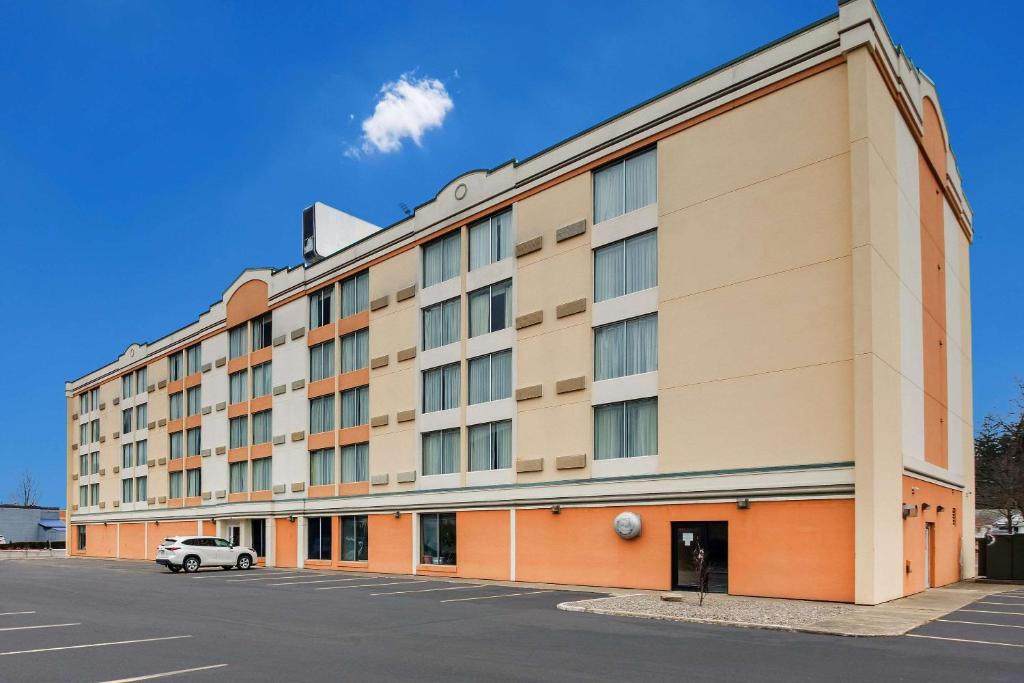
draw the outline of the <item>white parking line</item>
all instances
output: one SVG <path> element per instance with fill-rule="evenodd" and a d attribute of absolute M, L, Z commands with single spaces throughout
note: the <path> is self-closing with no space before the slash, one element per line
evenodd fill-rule
<path fill-rule="evenodd" d="M 352 581 L 376 578 L 382 578 L 375 576 L 361 576 L 357 577 L 352 577 L 333 579 L 317 579 L 305 581 L 293 581 L 289 582 L 266 584 L 269 586 L 278 586 L 301 585 L 327 583 Z M 284 578 L 294 578 L 292 577 L 281 577 Z"/>
<path fill-rule="evenodd" d="M 159 673 L 127 678 L 105 681 L 101 683 L 130 683 L 183 674 L 214 669 L 222 668 L 227 666 L 227 664 L 212 665 Z"/>
<path fill-rule="evenodd" d="M 988 601 L 979 601 L 972 604 L 998 605 L 1020 607 L 1024 606 L 1024 605 L 1017 603 L 1008 602 Z"/>
<path fill-rule="evenodd" d="M 547 592 L 549 591 L 529 591 L 531 592 L 526 592 L 485 596 L 477 596 L 465 598 L 441 600 L 442 603 L 461 601 L 481 600 L 502 598 L 538 594 Z"/>
<path fill-rule="evenodd" d="M 38 625 L 0 628 L 2 632 L 10 631 L 27 630 L 49 628 L 64 627 L 81 625 L 81 622 L 76 622 L 74 623 L 53 624 L 45 625 Z"/>
<path fill-rule="evenodd" d="M 18 612 L 10 612 L 0 613 L 0 616 L 7 616 L 20 615 L 35 614 L 35 611 L 22 611 Z"/>
<path fill-rule="evenodd" d="M 1024 644 L 1007 643 L 995 641 L 988 641 L 956 638 L 925 635 L 921 634 L 906 634 L 906 637 L 930 639 L 948 641 L 961 642 L 977 644 L 995 645 L 1011 647 L 1024 648 Z"/>
<path fill-rule="evenodd" d="M 465 589 L 484 588 L 490 586 L 482 585 L 458 585 L 460 586 L 435 588 L 405 590 L 368 594 L 371 596 L 394 595 L 412 593 L 417 593 L 437 591 L 445 591 Z"/>
<path fill-rule="evenodd" d="M 936 621 L 940 622 L 964 624 L 980 625 L 985 626 L 1001 627 L 1016 628 L 1020 629 L 1024 628 L 1024 625 L 997 624 L 995 623 L 977 622 L 961 620 L 941 619 L 937 619 Z"/>
<path fill-rule="evenodd" d="M 202 572 L 197 574 L 189 575 L 188 578 L 193 579 L 227 578 L 233 574 L 222 570 L 220 571 L 212 571 Z M 262 575 L 266 574 L 271 576 L 264 576 L 260 578 L 274 578 L 282 574 L 295 574 L 293 570 L 288 571 L 278 570 L 260 570 L 254 573 Z M 226 579 L 229 580 L 239 580 L 237 579 Z"/>
<path fill-rule="evenodd" d="M 226 579 L 225 582 L 243 582 L 267 580 L 273 580 L 289 578 L 300 578 L 308 575 L 305 574 L 294 574 L 287 576 L 282 576 L 278 575 L 274 576 L 266 576 L 238 579 Z M 205 578 L 203 577 L 196 577 L 199 578 Z M 204 577 L 207 578 L 213 578 L 211 577 Z"/>
<path fill-rule="evenodd" d="M 382 583 L 359 584 L 340 586 L 317 587 L 316 590 L 324 590 L 345 589 L 365 587 L 370 587 L 394 585 L 417 583 L 423 583 L 419 580 L 413 580 L 411 581 L 402 581 Z"/>
<path fill-rule="evenodd" d="M 153 638 L 85 644 L 15 651 L 0 652 L 0 656 L 37 653 L 66 650 L 133 644 L 191 638 L 191 635 L 180 635 L 176 636 L 160 637 Z"/>
<path fill-rule="evenodd" d="M 991 610 L 969 609 L 962 609 L 958 612 L 986 613 L 989 614 L 1020 615 L 1024 615 L 1024 612 L 1001 611 Z"/>

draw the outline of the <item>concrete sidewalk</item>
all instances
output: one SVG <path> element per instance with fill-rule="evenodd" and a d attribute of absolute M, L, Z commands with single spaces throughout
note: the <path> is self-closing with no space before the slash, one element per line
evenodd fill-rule
<path fill-rule="evenodd" d="M 958 609 L 984 596 L 1015 589 L 1012 585 L 965 581 L 874 606 L 867 606 L 794 600 L 785 600 L 714 594 L 708 596 L 703 607 L 696 604 L 696 594 L 661 594 L 648 592 L 561 603 L 557 607 L 562 610 L 695 623 L 703 623 L 848 636 L 898 636 Z"/>

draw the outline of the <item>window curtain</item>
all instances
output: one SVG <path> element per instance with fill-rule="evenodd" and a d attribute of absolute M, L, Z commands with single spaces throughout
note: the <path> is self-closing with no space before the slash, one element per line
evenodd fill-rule
<path fill-rule="evenodd" d="M 187 470 L 187 495 L 190 497 L 195 497 L 201 495 L 201 469 L 197 468 L 195 469 Z"/>
<path fill-rule="evenodd" d="M 252 489 L 255 491 L 270 490 L 271 486 L 272 458 L 268 457 L 252 461 Z"/>
<path fill-rule="evenodd" d="M 122 399 L 126 399 L 131 396 L 132 388 L 132 378 L 130 374 L 126 376 L 122 377 Z"/>
<path fill-rule="evenodd" d="M 272 362 L 267 362 L 252 368 L 253 378 L 253 398 L 270 394 L 272 390 Z"/>
<path fill-rule="evenodd" d="M 197 345 L 194 345 L 187 350 L 187 357 L 188 373 L 193 374 L 201 371 L 201 346 Z"/>
<path fill-rule="evenodd" d="M 368 481 L 368 444 L 362 443 L 342 447 L 341 452 L 341 481 L 344 483 Z"/>
<path fill-rule="evenodd" d="M 442 459 L 443 441 L 441 432 L 431 432 L 423 435 L 422 440 L 422 471 L 423 475 L 435 475 L 442 473 Z"/>
<path fill-rule="evenodd" d="M 360 330 L 343 336 L 341 340 L 341 368 L 342 372 L 348 372 L 366 367 L 368 364 L 368 330 Z"/>
<path fill-rule="evenodd" d="M 133 491 L 133 483 L 132 479 L 122 479 L 122 502 L 126 503 L 130 503 L 133 499 L 132 495 Z"/>
<path fill-rule="evenodd" d="M 137 429 L 144 429 L 148 419 L 148 404 L 143 404 L 136 407 L 136 423 Z"/>
<path fill-rule="evenodd" d="M 310 400 L 310 433 L 319 433 L 332 430 L 334 427 L 334 394 L 318 397 Z"/>
<path fill-rule="evenodd" d="M 271 440 L 272 426 L 272 410 L 266 410 L 253 415 L 253 444 L 267 443 Z"/>
<path fill-rule="evenodd" d="M 136 500 L 139 502 L 146 502 L 148 494 L 148 479 L 145 475 L 136 479 Z"/>
<path fill-rule="evenodd" d="M 460 468 L 460 454 L 459 429 L 451 429 L 443 431 L 443 454 L 442 471 L 445 473 L 451 473 L 458 472 Z"/>
<path fill-rule="evenodd" d="M 134 466 L 132 448 L 132 444 L 124 444 L 122 447 L 122 468 L 129 468 Z"/>
<path fill-rule="evenodd" d="M 229 444 L 230 448 L 236 448 L 248 445 L 247 435 L 248 429 L 248 416 L 241 416 L 230 419 L 230 431 Z"/>
<path fill-rule="evenodd" d="M 490 221 L 485 219 L 469 228 L 469 270 L 473 270 L 489 264 L 491 261 L 490 238 Z"/>
<path fill-rule="evenodd" d="M 363 386 L 343 391 L 341 394 L 341 428 L 347 428 L 368 423 L 368 386 Z"/>
<path fill-rule="evenodd" d="M 460 310 L 461 306 L 460 299 L 456 298 L 443 303 L 442 308 L 442 332 L 441 345 L 457 342 L 460 337 Z"/>
<path fill-rule="evenodd" d="M 423 327 L 423 349 L 426 350 L 438 347 L 442 345 L 442 308 L 443 304 L 437 304 L 424 309 L 422 313 Z"/>
<path fill-rule="evenodd" d="M 201 387 L 193 387 L 188 390 L 187 399 L 188 397 L 188 415 L 194 415 L 199 414 L 201 407 Z"/>
<path fill-rule="evenodd" d="M 136 466 L 142 466 L 147 465 L 148 457 L 148 440 L 141 440 L 135 444 L 136 456 Z"/>
<path fill-rule="evenodd" d="M 229 354 L 230 358 L 234 358 L 242 356 L 247 352 L 246 345 L 246 332 L 244 324 L 232 328 L 229 332 Z"/>
<path fill-rule="evenodd" d="M 80 486 L 79 491 L 79 507 L 88 507 L 88 486 Z"/>
<path fill-rule="evenodd" d="M 443 272 L 442 277 L 444 281 L 459 275 L 461 258 L 460 247 L 460 232 L 455 232 L 451 235 L 444 238 L 443 243 L 444 254 L 443 255 Z"/>
<path fill-rule="evenodd" d="M 627 439 L 625 457 L 632 457 L 653 455 L 657 454 L 658 445 L 657 432 L 657 399 L 652 398 L 629 402 L 625 403 L 625 417 Z"/>
<path fill-rule="evenodd" d="M 321 485 L 334 483 L 334 448 L 328 448 L 310 452 L 310 485 Z"/>
<path fill-rule="evenodd" d="M 437 241 L 423 247 L 423 287 L 429 287 L 442 281 L 442 270 L 443 246 L 441 242 Z"/>
<path fill-rule="evenodd" d="M 182 393 L 178 392 L 171 395 L 169 399 L 169 418 L 172 420 L 180 419 L 182 416 L 183 404 Z"/>
<path fill-rule="evenodd" d="M 512 350 L 499 352 L 491 355 L 491 400 L 498 400 L 512 397 Z"/>
<path fill-rule="evenodd" d="M 230 493 L 246 492 L 247 474 L 247 462 L 242 462 L 230 463 Z"/>
<path fill-rule="evenodd" d="M 482 356 L 468 361 L 468 378 L 469 404 L 474 404 L 489 401 L 491 392 L 490 381 L 492 356 Z"/>
<path fill-rule="evenodd" d="M 175 432 L 170 435 L 169 440 L 169 444 L 170 458 L 173 459 L 181 458 L 183 454 L 182 449 L 182 432 Z"/>
<path fill-rule="evenodd" d="M 627 213 L 646 206 L 655 202 L 657 198 L 657 182 L 656 163 L 657 159 L 655 148 L 625 160 L 624 167 L 625 178 L 624 183 L 624 209 Z"/>
<path fill-rule="evenodd" d="M 188 456 L 199 455 L 201 450 L 201 428 L 195 428 L 187 430 Z"/>
<path fill-rule="evenodd" d="M 623 403 L 598 406 L 594 408 L 594 445 L 595 459 L 608 459 L 622 457 L 623 453 Z"/>
<path fill-rule="evenodd" d="M 623 376 L 625 367 L 625 354 L 623 349 L 625 334 L 623 323 L 612 323 L 595 329 L 595 349 L 594 353 L 595 361 L 595 381 L 603 380 Z"/>
<path fill-rule="evenodd" d="M 440 367 L 423 372 L 423 412 L 427 413 L 441 410 L 443 395 L 442 371 Z"/>
<path fill-rule="evenodd" d="M 130 408 L 122 411 L 122 433 L 127 433 L 132 431 L 131 424 L 132 426 L 132 411 Z"/>
<path fill-rule="evenodd" d="M 136 393 L 143 393 L 147 391 L 147 368 L 142 368 L 136 372 Z"/>
<path fill-rule="evenodd" d="M 182 498 L 182 472 L 171 472 L 169 478 L 169 498 Z"/>
<path fill-rule="evenodd" d="M 238 403 L 246 400 L 247 386 L 247 371 L 244 370 L 231 374 L 229 378 L 230 390 L 230 404 Z"/>
<path fill-rule="evenodd" d="M 654 287 L 657 285 L 657 234 L 654 230 L 626 240 L 625 248 L 625 293 L 630 293 Z"/>
<path fill-rule="evenodd" d="M 512 239 L 511 235 L 512 211 L 506 211 L 491 218 L 490 258 L 492 262 L 497 262 L 511 256 L 511 245 Z"/>
<path fill-rule="evenodd" d="M 316 381 L 329 377 L 334 374 L 334 341 L 332 340 L 313 346 L 310 350 L 310 381 Z"/>
<path fill-rule="evenodd" d="M 471 471 L 487 470 L 492 469 L 491 424 L 483 424 L 470 426 L 468 432 L 469 456 L 470 461 L 469 465 Z"/>
<path fill-rule="evenodd" d="M 618 163 L 593 173 L 594 189 L 594 224 L 598 223 L 623 214 L 623 165 Z"/>
<path fill-rule="evenodd" d="M 494 454 L 494 469 L 506 469 L 511 467 L 511 452 L 512 426 L 511 419 L 494 423 L 493 428 Z"/>
<path fill-rule="evenodd" d="M 490 311 L 490 291 L 488 287 L 469 294 L 469 336 L 474 337 L 488 332 L 490 327 L 489 313 Z"/>
<path fill-rule="evenodd" d="M 621 241 L 601 248 L 594 251 L 595 303 L 620 296 L 624 293 L 624 284 L 625 278 L 623 256 L 624 245 Z"/>
<path fill-rule="evenodd" d="M 341 289 L 341 317 L 343 318 L 360 312 L 368 308 L 368 273 L 363 272 L 342 282 Z"/>
<path fill-rule="evenodd" d="M 443 379 L 443 392 L 442 409 L 446 410 L 458 407 L 460 403 L 460 365 L 456 363 L 442 367 Z"/>
<path fill-rule="evenodd" d="M 651 372 L 658 368 L 657 323 L 657 315 L 648 315 L 625 322 L 624 374 L 629 375 Z"/>

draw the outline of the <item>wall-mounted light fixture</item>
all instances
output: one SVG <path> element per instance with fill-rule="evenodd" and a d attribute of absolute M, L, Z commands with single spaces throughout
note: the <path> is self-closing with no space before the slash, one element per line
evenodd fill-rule
<path fill-rule="evenodd" d="M 937 513 L 940 513 L 945 511 L 945 507 L 942 505 L 938 505 L 936 509 Z"/>
<path fill-rule="evenodd" d="M 736 504 L 738 509 L 750 509 L 750 502 L 749 498 L 738 498 Z"/>
<path fill-rule="evenodd" d="M 561 506 L 557 504 L 551 506 L 550 510 L 551 510 L 552 514 L 556 514 L 554 515 L 560 514 L 561 508 Z"/>
<path fill-rule="evenodd" d="M 921 504 L 921 510 L 924 511 L 931 509 L 931 505 L 925 502 Z"/>
<path fill-rule="evenodd" d="M 401 514 L 401 512 L 397 510 L 393 513 L 394 518 L 400 518 Z"/>
<path fill-rule="evenodd" d="M 288 520 L 291 522 L 295 522 L 296 518 L 294 515 L 289 515 Z"/>

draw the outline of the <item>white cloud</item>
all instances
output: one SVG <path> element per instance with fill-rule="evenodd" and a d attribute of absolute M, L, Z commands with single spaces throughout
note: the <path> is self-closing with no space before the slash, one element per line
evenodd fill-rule
<path fill-rule="evenodd" d="M 427 78 L 417 79 L 409 74 L 404 74 L 396 81 L 386 83 L 382 86 L 373 114 L 362 122 L 362 141 L 359 148 L 350 148 L 345 155 L 358 158 L 360 152 L 369 153 L 373 152 L 390 153 L 401 149 L 403 139 L 409 138 L 419 147 L 425 131 L 442 127 L 445 117 L 454 105 L 444 84 L 441 80 Z"/>

